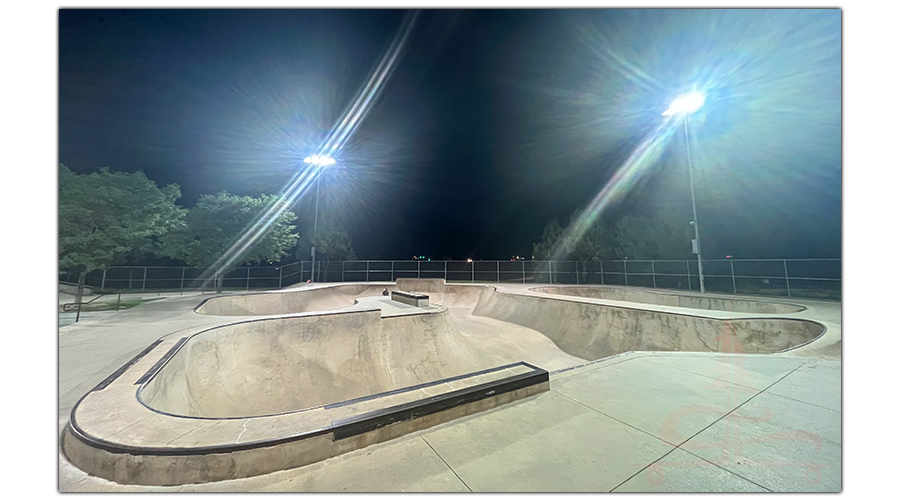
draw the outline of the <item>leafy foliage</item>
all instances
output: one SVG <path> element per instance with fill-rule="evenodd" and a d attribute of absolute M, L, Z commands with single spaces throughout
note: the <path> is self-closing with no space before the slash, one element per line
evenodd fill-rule
<path fill-rule="evenodd" d="M 180 187 L 174 184 L 160 188 L 141 172 L 134 173 L 112 172 L 106 167 L 88 175 L 78 175 L 60 162 L 59 172 L 59 269 L 81 275 L 121 263 L 141 254 L 155 254 L 161 251 L 161 239 L 171 231 L 183 226 L 184 210 L 174 203 L 180 196 Z"/>
<path fill-rule="evenodd" d="M 272 263 L 286 256 L 297 242 L 296 226 L 290 224 L 297 218 L 293 212 L 285 210 L 264 229 L 252 226 L 258 217 L 275 204 L 282 203 L 276 195 L 262 195 L 257 197 L 233 195 L 223 191 L 215 195 L 203 195 L 186 216 L 186 226 L 181 230 L 170 233 L 166 240 L 167 253 L 172 257 L 185 261 L 190 266 L 205 268 L 210 266 L 230 248 L 249 230 L 264 230 L 265 234 L 257 241 L 241 252 L 235 261 L 237 265 L 253 263 Z"/>
<path fill-rule="evenodd" d="M 357 257 L 353 248 L 351 238 L 343 226 L 337 222 L 325 221 L 319 224 L 315 240 L 316 245 L 316 258 L 326 262 L 332 261 L 355 260 Z M 296 255 L 297 260 L 305 260 L 309 259 L 313 239 L 312 235 L 313 231 L 311 227 L 300 241 Z"/>
<path fill-rule="evenodd" d="M 568 227 L 562 227 L 556 219 L 551 220 L 545 228 L 542 240 L 534 245 L 534 255 L 536 259 L 550 259 L 560 245 L 567 258 L 582 261 L 591 261 L 628 258 L 635 259 L 682 259 L 691 257 L 691 242 L 693 231 L 687 221 L 690 219 L 675 211 L 661 211 L 651 217 L 645 216 L 626 215 L 620 218 L 612 225 L 600 217 L 578 241 L 565 240 L 565 232 Z M 576 219 L 578 212 L 574 212 L 570 217 L 569 226 Z"/>

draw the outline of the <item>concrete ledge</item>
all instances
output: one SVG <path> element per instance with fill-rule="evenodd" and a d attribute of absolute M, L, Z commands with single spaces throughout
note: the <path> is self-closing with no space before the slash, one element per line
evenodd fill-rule
<path fill-rule="evenodd" d="M 138 402 L 134 385 L 136 380 L 151 378 L 162 361 L 184 344 L 183 339 L 168 338 L 154 343 L 83 397 L 74 407 L 62 437 L 61 449 L 72 464 L 90 474 L 123 484 L 170 485 L 217 481 L 263 474 L 305 465 L 537 394 L 549 390 L 549 374 L 544 370 L 521 362 L 334 404 L 265 417 L 231 418 L 180 417 L 156 412 Z"/>
<path fill-rule="evenodd" d="M 391 291 L 391 300 L 418 307 L 429 307 L 429 296 L 424 294 L 399 290 Z"/>

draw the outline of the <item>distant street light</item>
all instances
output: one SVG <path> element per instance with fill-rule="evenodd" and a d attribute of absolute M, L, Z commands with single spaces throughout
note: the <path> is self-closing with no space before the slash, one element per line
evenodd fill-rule
<path fill-rule="evenodd" d="M 318 209 L 319 187 L 319 182 L 320 172 L 316 172 L 316 199 L 315 206 L 314 229 L 314 235 L 311 250 L 312 267 L 311 272 L 311 282 L 315 282 L 315 266 L 316 250 L 315 246 L 317 237 L 317 223 Z M 335 164 L 335 159 L 322 155 L 314 155 L 303 159 L 305 163 L 314 165 L 318 167 L 326 167 Z"/>
<path fill-rule="evenodd" d="M 662 115 L 667 116 L 680 115 L 683 121 L 684 126 L 687 160 L 689 172 L 690 185 L 693 214 L 693 219 L 691 222 L 695 231 L 695 238 L 692 243 L 693 251 L 697 255 L 699 280 L 701 293 L 705 293 L 705 286 L 700 245 L 699 225 L 697 215 L 693 180 L 692 173 L 692 164 L 688 123 L 688 115 L 696 111 L 702 107 L 705 102 L 705 96 L 702 92 L 693 91 L 676 97 L 670 104 L 669 107 Z"/>

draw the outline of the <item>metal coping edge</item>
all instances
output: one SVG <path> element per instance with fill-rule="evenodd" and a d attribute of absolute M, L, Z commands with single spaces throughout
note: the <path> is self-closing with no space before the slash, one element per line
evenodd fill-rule
<path fill-rule="evenodd" d="M 178 340 L 162 357 L 157 360 L 155 364 L 140 377 L 133 385 L 138 385 L 142 384 L 146 381 L 155 376 L 156 372 L 160 370 L 163 365 L 167 363 L 170 358 L 173 357 L 188 340 L 191 336 L 186 336 Z"/>
<path fill-rule="evenodd" d="M 74 410 L 67 427 L 71 434 L 84 444 L 112 453 L 136 455 L 169 456 L 181 456 L 219 454 L 236 452 L 275 446 L 291 442 L 333 433 L 333 440 L 342 439 L 380 428 L 389 424 L 417 418 L 465 404 L 533 385 L 549 381 L 549 373 L 542 369 L 537 369 L 529 373 L 521 374 L 440 395 L 371 412 L 334 422 L 330 425 L 319 429 L 274 439 L 236 444 L 212 446 L 167 448 L 134 446 L 119 444 L 91 436 L 81 429 L 74 417 Z"/>
<path fill-rule="evenodd" d="M 407 392 L 448 382 L 454 381 L 498 371 L 516 366 L 526 366 L 533 369 L 537 368 L 524 362 L 517 362 L 500 366 L 451 377 L 392 390 L 328 404 L 323 406 L 324 409 L 330 409 L 337 408 L 383 397 Z"/>
<path fill-rule="evenodd" d="M 155 341 L 146 347 L 138 354 L 102 381 L 89 392 L 95 392 L 106 388 L 114 381 L 141 359 L 148 354 L 164 340 L 164 338 L 160 338 Z"/>
<path fill-rule="evenodd" d="M 466 404 L 534 385 L 549 381 L 549 373 L 544 370 L 537 370 L 529 373 L 515 375 L 498 380 L 395 406 L 377 410 L 333 422 L 334 441 L 344 439 L 396 423 L 411 420 Z"/>

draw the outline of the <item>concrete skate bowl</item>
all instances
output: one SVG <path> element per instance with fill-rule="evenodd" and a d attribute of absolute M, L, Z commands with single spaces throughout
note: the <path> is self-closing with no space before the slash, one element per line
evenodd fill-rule
<path fill-rule="evenodd" d="M 472 348 L 453 326 L 445 307 L 434 312 L 381 318 L 380 311 L 358 311 L 246 321 L 215 328 L 191 336 L 157 373 L 139 391 L 138 398 L 151 409 L 171 415 L 224 418 L 262 416 L 306 409 L 462 375 L 519 361 L 504 353 L 480 352 Z"/>
<path fill-rule="evenodd" d="M 799 305 L 784 303 L 715 297 L 710 297 L 628 288 L 593 286 L 589 287 L 571 286 L 549 286 L 531 288 L 532 291 L 551 294 L 649 304 L 700 309 L 750 313 L 775 314 L 785 314 L 803 311 L 806 307 Z"/>
<path fill-rule="evenodd" d="M 527 327 L 536 330 L 549 338 L 565 353 L 592 361 L 630 351 L 677 351 L 712 352 L 777 353 L 810 343 L 825 333 L 825 326 L 819 322 L 784 318 L 746 318 L 725 320 L 692 315 L 670 313 L 581 302 L 574 298 L 564 299 L 498 292 L 494 287 L 490 287 L 481 297 L 472 313 Z"/>
<path fill-rule="evenodd" d="M 233 295 L 211 298 L 200 304 L 194 311 L 201 314 L 225 316 L 239 316 L 272 315 L 337 310 L 352 306 L 357 298 L 381 296 L 384 289 L 397 290 L 396 286 L 392 284 L 373 285 L 369 284 L 342 284 L 340 285 L 330 285 L 307 289 L 302 288 L 260 293 Z"/>
<path fill-rule="evenodd" d="M 72 464 L 88 473 L 123 484 L 170 485 L 237 479 L 301 466 L 549 391 L 549 372 L 524 362 L 503 363 L 508 357 L 474 351 L 451 325 L 445 306 L 422 313 L 383 317 L 378 309 L 254 319 L 159 339 L 81 398 L 72 411 L 62 437 L 62 451 Z"/>

